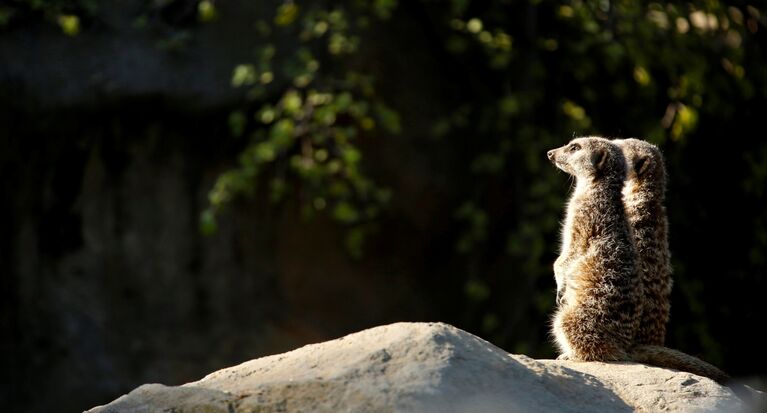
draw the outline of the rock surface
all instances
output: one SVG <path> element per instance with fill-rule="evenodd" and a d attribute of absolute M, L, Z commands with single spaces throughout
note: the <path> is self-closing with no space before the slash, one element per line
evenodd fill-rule
<path fill-rule="evenodd" d="M 743 406 L 730 390 L 704 377 L 631 363 L 585 363 L 545 360 L 538 361 L 522 355 L 512 355 L 475 336 L 443 323 L 398 323 L 366 330 L 331 341 L 306 346 L 287 353 L 257 359 L 215 372 L 198 381 L 175 387 L 153 384 L 144 385 L 107 405 L 94 408 L 89 413 L 168 411 L 183 412 L 544 412 L 640 412 L 739 411 Z"/>

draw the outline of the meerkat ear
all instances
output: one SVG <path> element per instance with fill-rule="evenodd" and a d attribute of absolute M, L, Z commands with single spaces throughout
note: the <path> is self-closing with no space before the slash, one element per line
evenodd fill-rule
<path fill-rule="evenodd" d="M 596 170 L 601 170 L 606 160 L 608 155 L 607 150 L 603 149 L 595 149 L 591 156 L 592 165 L 594 166 Z"/>
<path fill-rule="evenodd" d="M 641 176 L 646 172 L 648 168 L 650 163 L 648 157 L 642 156 L 640 156 L 634 161 L 634 165 L 633 165 L 636 176 Z"/>

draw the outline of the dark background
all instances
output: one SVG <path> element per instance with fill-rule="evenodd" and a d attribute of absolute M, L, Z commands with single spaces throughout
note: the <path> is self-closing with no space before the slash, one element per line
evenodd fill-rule
<path fill-rule="evenodd" d="M 547 327 L 554 303 L 553 263 L 558 251 L 558 231 L 571 181 L 546 162 L 545 152 L 576 136 L 643 137 L 659 145 L 666 157 L 669 177 L 667 200 L 675 284 L 667 345 L 701 357 L 764 390 L 767 362 L 759 335 L 765 324 L 764 296 L 767 265 L 767 185 L 765 7 L 763 3 L 697 1 L 642 5 L 607 1 L 305 1 L 167 1 L 0 0 L 0 311 L 0 409 L 4 411 L 79 411 L 107 402 L 145 382 L 182 384 L 229 365 L 394 321 L 445 321 L 480 336 L 509 351 L 541 358 L 555 357 Z M 330 94 L 322 104 L 309 97 L 314 91 Z"/>

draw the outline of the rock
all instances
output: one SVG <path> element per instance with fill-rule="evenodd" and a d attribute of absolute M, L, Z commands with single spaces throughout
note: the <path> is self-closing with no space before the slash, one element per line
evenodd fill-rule
<path fill-rule="evenodd" d="M 730 411 L 742 408 L 740 401 L 730 390 L 704 377 L 633 363 L 589 363 L 532 359 L 523 355 L 511 355 L 472 334 L 442 323 L 398 323 L 366 330 L 324 343 L 309 345 L 287 353 L 257 359 L 212 373 L 198 381 L 175 387 L 152 384 L 144 385 L 107 405 L 94 408 L 89 413 L 168 411 L 185 412 L 477 412 L 535 412 Z"/>

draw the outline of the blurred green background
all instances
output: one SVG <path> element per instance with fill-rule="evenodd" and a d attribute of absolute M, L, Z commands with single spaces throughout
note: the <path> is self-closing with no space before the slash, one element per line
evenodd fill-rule
<path fill-rule="evenodd" d="M 547 1 L 395 0 L 306 1 L 186 0 L 5 0 L 0 3 L 0 203 L 0 333 L 0 411 L 77 411 L 107 402 L 145 382 L 180 384 L 234 363 L 394 321 L 447 321 L 510 351 L 544 359 L 555 356 L 547 328 L 554 304 L 553 262 L 558 252 L 558 230 L 572 181 L 549 164 L 544 153 L 576 136 L 641 137 L 656 143 L 665 153 L 670 181 L 667 196 L 675 284 L 667 345 L 701 357 L 764 389 L 767 364 L 759 334 L 764 327 L 767 256 L 767 67 L 765 2 L 678 1 L 659 3 L 600 0 Z"/>

